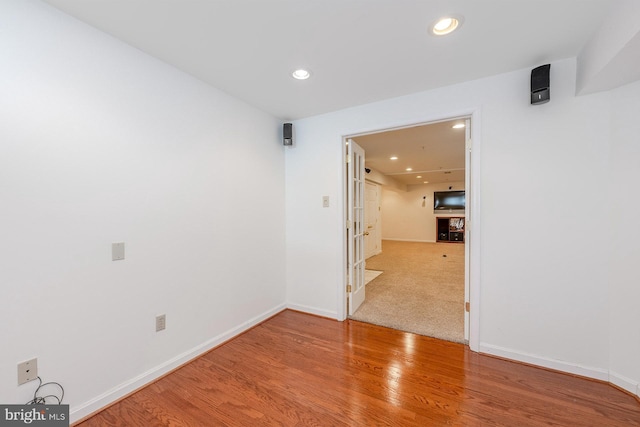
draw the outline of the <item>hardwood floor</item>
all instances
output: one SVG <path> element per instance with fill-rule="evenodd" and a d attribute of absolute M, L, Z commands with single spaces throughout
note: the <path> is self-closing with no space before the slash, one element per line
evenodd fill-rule
<path fill-rule="evenodd" d="M 606 384 L 473 353 L 463 345 L 350 320 L 341 322 L 287 310 L 79 424 L 83 427 L 104 426 L 454 426 L 640 426 L 640 403 L 632 397 Z"/>

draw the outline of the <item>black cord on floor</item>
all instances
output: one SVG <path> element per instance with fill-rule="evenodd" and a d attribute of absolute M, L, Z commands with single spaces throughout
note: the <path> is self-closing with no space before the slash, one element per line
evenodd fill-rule
<path fill-rule="evenodd" d="M 46 398 L 53 398 L 57 400 L 57 404 L 62 404 L 63 399 L 64 395 L 64 388 L 59 383 L 55 382 L 51 382 L 43 383 L 41 378 L 38 375 L 39 385 L 35 391 L 34 396 L 32 400 L 25 404 L 31 405 L 38 404 L 47 404 Z M 44 387 L 49 385 L 54 385 L 60 388 L 60 392 L 61 392 L 60 396 L 52 394 L 47 395 L 43 396 L 38 396 L 38 392 Z"/>

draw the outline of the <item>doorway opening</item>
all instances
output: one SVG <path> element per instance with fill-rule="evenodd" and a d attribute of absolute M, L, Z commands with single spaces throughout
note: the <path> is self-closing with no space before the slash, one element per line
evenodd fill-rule
<path fill-rule="evenodd" d="M 468 222 L 471 217 L 471 203 L 449 209 L 434 209 L 434 195 L 452 190 L 466 195 L 467 203 L 471 200 L 471 115 L 360 134 L 345 138 L 347 169 L 345 185 L 347 224 L 352 229 L 347 234 L 347 253 L 361 258 L 349 257 L 346 263 L 348 314 L 350 318 L 457 342 L 469 342 L 470 276 L 470 236 Z M 444 241 L 441 235 L 443 221 L 453 224 L 454 229 Z M 362 286 L 353 284 L 359 278 Z M 353 150 L 358 151 L 354 163 Z"/>

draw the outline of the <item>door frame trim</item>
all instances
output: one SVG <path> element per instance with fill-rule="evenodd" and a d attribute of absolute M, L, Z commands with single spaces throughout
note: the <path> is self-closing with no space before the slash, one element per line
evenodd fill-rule
<path fill-rule="evenodd" d="M 470 157 L 470 165 L 465 165 L 470 171 L 470 185 L 472 190 L 468 196 L 470 215 L 466 223 L 470 225 L 469 230 L 469 271 L 464 272 L 469 275 L 469 300 L 471 309 L 469 319 L 469 346 L 472 351 L 478 352 L 480 340 L 481 284 L 481 253 L 480 249 L 481 235 L 481 161 L 481 106 L 468 109 L 424 117 L 422 119 L 406 120 L 381 127 L 372 127 L 345 134 L 340 138 L 339 147 L 343 166 L 339 200 L 342 206 L 342 222 L 341 229 L 343 270 L 342 279 L 337 285 L 338 298 L 337 319 L 343 322 L 347 317 L 347 296 L 345 291 L 347 283 L 346 270 L 347 231 L 346 226 L 347 210 L 346 193 L 346 161 L 345 144 L 348 139 L 367 134 L 389 131 L 403 128 L 429 124 L 461 118 L 469 118 L 471 122 L 472 155 Z"/>

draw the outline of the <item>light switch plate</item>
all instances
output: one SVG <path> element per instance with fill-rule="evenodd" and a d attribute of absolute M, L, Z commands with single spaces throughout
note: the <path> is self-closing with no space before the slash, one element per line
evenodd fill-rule
<path fill-rule="evenodd" d="M 125 246 L 124 242 L 119 242 L 121 243 L 112 243 L 112 261 L 123 260 L 125 259 Z"/>
<path fill-rule="evenodd" d="M 324 208 L 328 208 L 330 205 L 330 200 L 329 196 L 323 196 L 322 200 L 323 206 Z"/>

